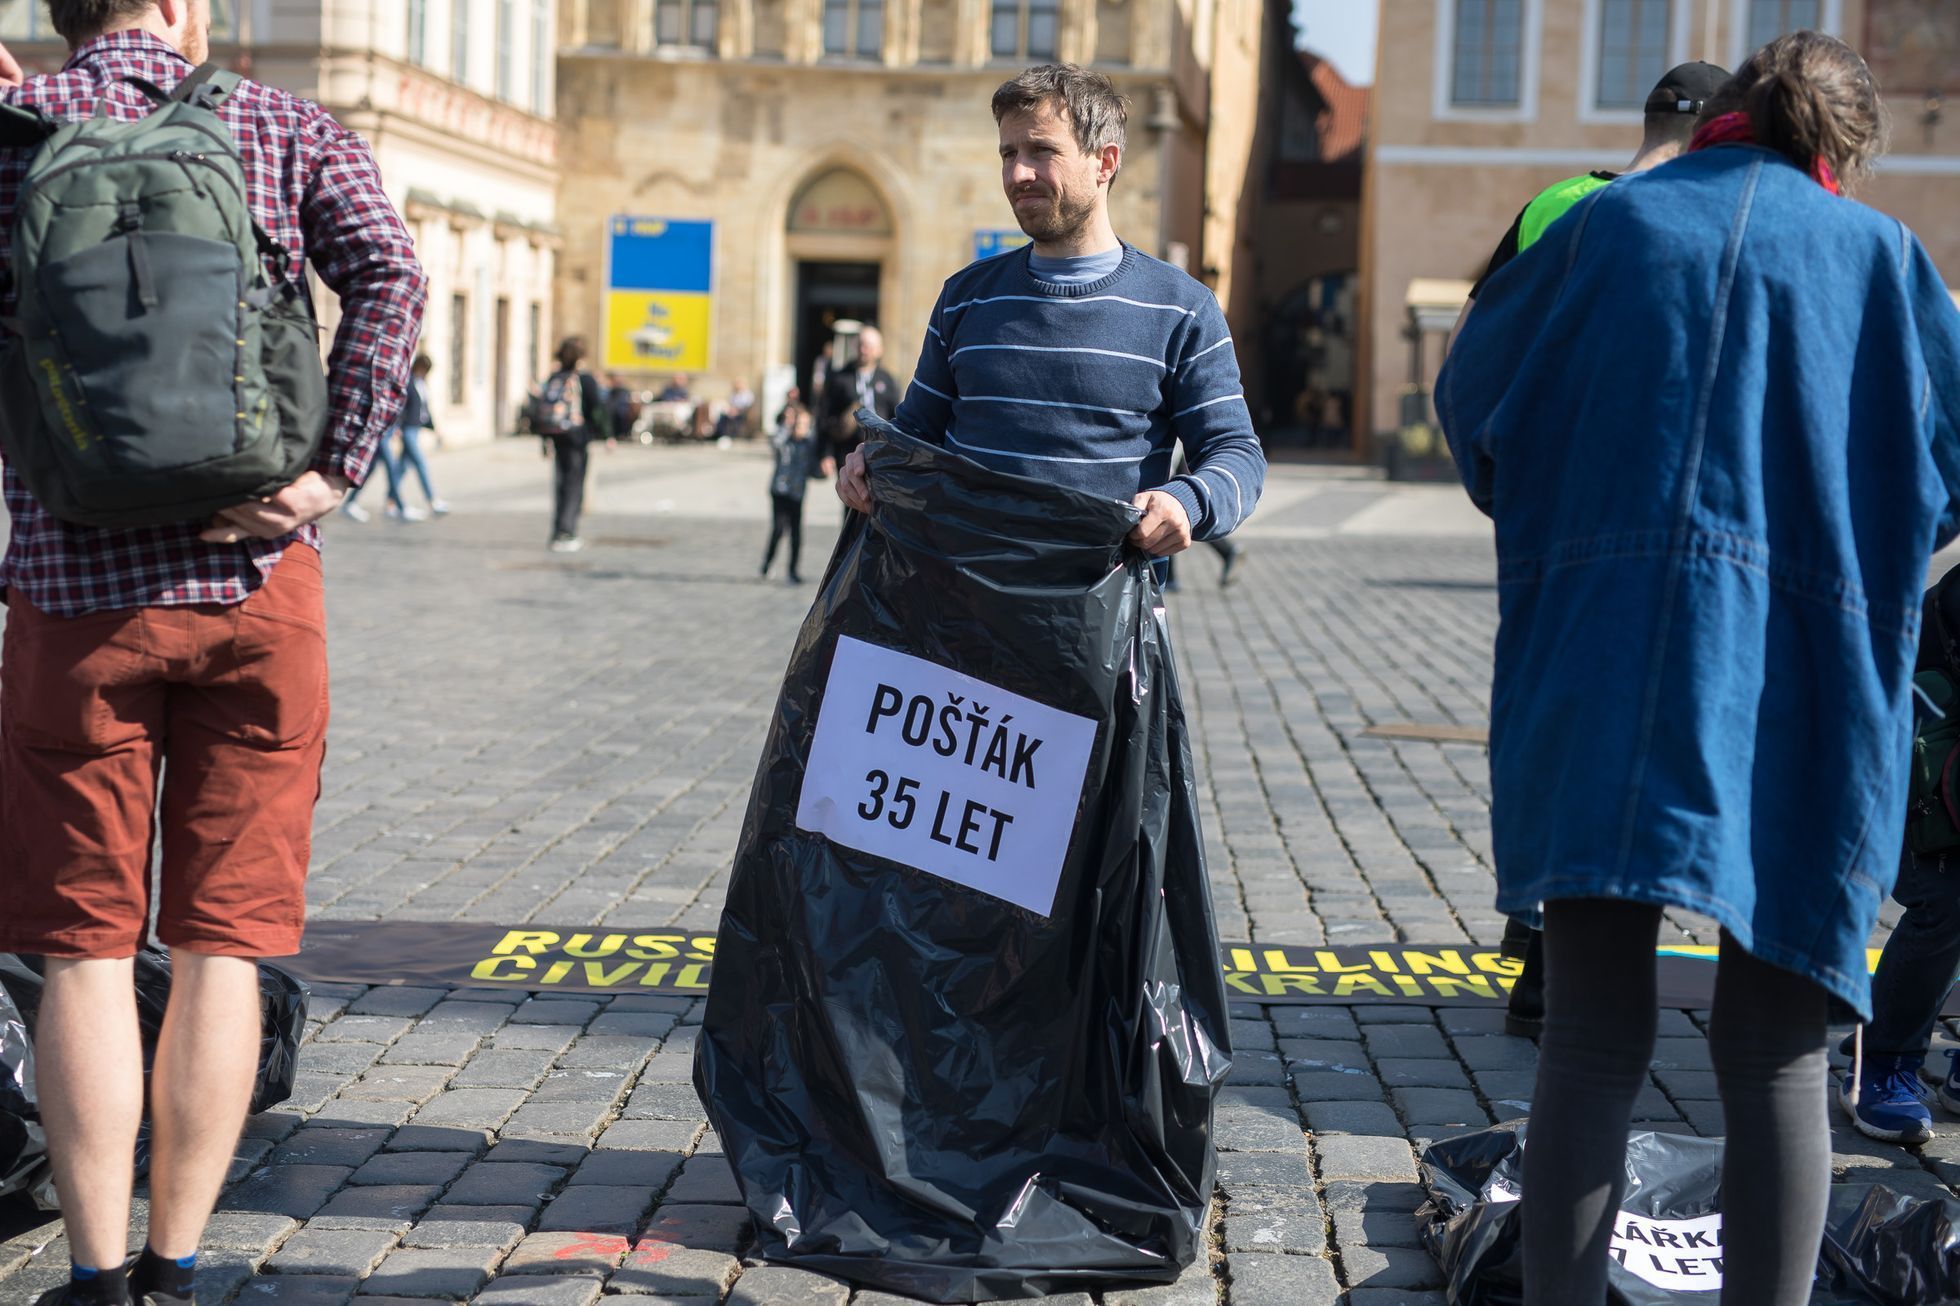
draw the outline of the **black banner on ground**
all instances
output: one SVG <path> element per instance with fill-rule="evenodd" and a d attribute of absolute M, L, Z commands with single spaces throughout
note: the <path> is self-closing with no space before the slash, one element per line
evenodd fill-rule
<path fill-rule="evenodd" d="M 705 996 L 713 969 L 714 936 L 686 931 L 481 925 L 450 922 L 324 922 L 309 924 L 301 954 L 276 960 L 284 969 L 313 982 L 506 989 L 531 992 Z M 1430 1007 L 1500 1005 L 1506 1001 L 1521 964 L 1493 949 L 1451 945 L 1369 944 L 1324 947 L 1230 942 L 1220 945 L 1228 994 L 1238 1000 L 1272 1004 L 1403 1004 Z M 1666 947 L 1657 956 L 1660 1003 L 1666 1008 L 1705 1009 L 1712 1003 L 1716 948 Z M 1960 1002 L 1950 994 L 1945 1014 L 1960 1015 Z"/>

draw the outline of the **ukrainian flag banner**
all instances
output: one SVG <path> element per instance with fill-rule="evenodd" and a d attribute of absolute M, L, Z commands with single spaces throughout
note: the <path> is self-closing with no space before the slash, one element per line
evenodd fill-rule
<path fill-rule="evenodd" d="M 602 361 L 607 370 L 640 371 L 705 371 L 709 368 L 712 322 L 713 222 L 614 215 L 608 222 Z"/>

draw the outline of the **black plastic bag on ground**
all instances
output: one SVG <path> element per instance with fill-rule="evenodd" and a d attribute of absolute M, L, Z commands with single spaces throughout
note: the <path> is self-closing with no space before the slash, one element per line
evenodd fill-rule
<path fill-rule="evenodd" d="M 0 1196 L 27 1191 L 44 1207 L 54 1210 L 55 1202 L 34 1086 L 30 1039 L 36 1023 L 43 984 L 40 959 L 0 953 Z M 292 1092 L 305 1021 L 307 989 L 301 981 L 272 964 L 258 964 L 261 1011 L 261 1048 L 251 1107 L 255 1113 L 285 1100 Z M 168 998 L 172 968 L 168 952 L 152 947 L 136 954 L 134 967 L 137 1007 L 147 1076 Z M 139 1132 L 136 1160 L 137 1174 L 146 1173 L 148 1161 L 148 1119 Z"/>
<path fill-rule="evenodd" d="M 1628 1136 L 1629 1190 L 1615 1221 L 1608 1289 L 1608 1306 L 1707 1306 L 1722 1285 L 1721 1140 L 1637 1131 Z M 1429 1199 L 1416 1215 L 1426 1245 L 1444 1270 L 1451 1306 L 1511 1306 L 1522 1302 L 1521 1213 L 1523 1154 L 1528 1124 L 1519 1121 L 1433 1143 L 1423 1154 L 1420 1174 Z M 1875 1184 L 1834 1184 L 1812 1306 L 1909 1306 L 1960 1299 L 1960 1202 L 1912 1198 Z"/>
<path fill-rule="evenodd" d="M 1146 560 L 1123 543 L 1137 516 L 1129 506 L 990 471 L 861 414 L 877 515 L 846 532 L 798 639 L 757 776 L 722 919 L 694 1079 L 757 1225 L 764 1258 L 940 1302 L 1038 1296 L 1107 1282 L 1168 1282 L 1198 1254 L 1213 1181 L 1212 1102 L 1229 1065 L 1227 1016 L 1186 731 L 1163 618 Z"/>

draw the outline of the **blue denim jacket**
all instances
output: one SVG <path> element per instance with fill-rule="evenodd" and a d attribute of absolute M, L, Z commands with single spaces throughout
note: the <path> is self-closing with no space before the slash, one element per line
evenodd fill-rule
<path fill-rule="evenodd" d="M 1591 195 L 1488 283 L 1438 382 L 1437 407 L 1467 489 L 1496 523 L 1501 621 L 1496 648 L 1491 754 L 1500 910 L 1520 913 L 1558 897 L 1612 897 L 1683 906 L 1710 915 L 1759 958 L 1810 977 L 1859 1013 L 1870 1007 L 1865 944 L 1899 860 L 1911 724 L 1910 681 L 1928 555 L 1960 529 L 1960 316 L 1920 242 L 1895 220 L 1827 192 L 1770 150 L 1733 145 L 1696 153 Z"/>

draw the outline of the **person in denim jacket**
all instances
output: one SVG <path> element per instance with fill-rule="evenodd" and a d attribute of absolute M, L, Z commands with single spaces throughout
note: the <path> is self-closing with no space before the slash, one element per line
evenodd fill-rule
<path fill-rule="evenodd" d="M 1653 952 L 1664 907 L 1700 911 L 1723 927 L 1710 1048 L 1729 1128 L 1724 1177 L 1725 1302 L 1808 1302 L 1831 1174 L 1825 1098 L 1826 1026 L 1833 1010 L 1870 1013 L 1865 944 L 1896 871 L 1904 812 L 1919 597 L 1931 552 L 1960 526 L 1960 316 L 1925 249 L 1900 223 L 1839 194 L 1883 152 L 1884 119 L 1870 70 L 1843 42 L 1805 31 L 1765 46 L 1714 97 L 1687 156 L 1589 195 L 1486 286 L 1438 382 L 1437 408 L 1467 489 L 1496 524 L 1500 610 L 1492 704 L 1493 840 L 1502 912 L 1545 911 L 1549 1001 L 1527 1148 L 1523 1205 L 1526 1301 L 1581 1306 L 1603 1301 L 1613 1220 L 1626 1182 L 1626 1130 L 1652 1054 L 1657 1019 Z"/>

